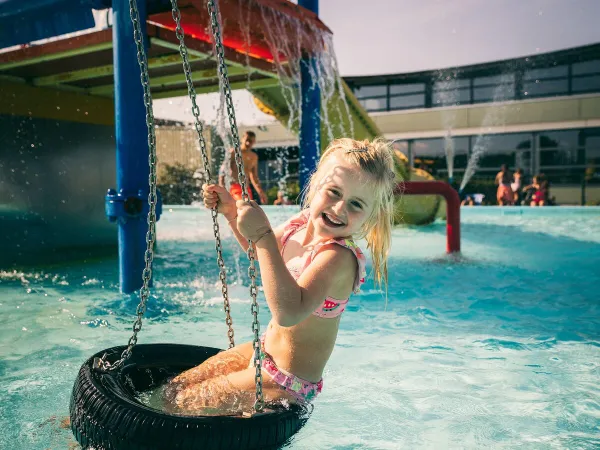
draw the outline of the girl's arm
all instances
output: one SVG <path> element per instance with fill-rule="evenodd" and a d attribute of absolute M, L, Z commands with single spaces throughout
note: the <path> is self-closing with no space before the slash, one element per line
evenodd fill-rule
<path fill-rule="evenodd" d="M 279 240 L 273 233 L 264 211 L 254 202 L 237 201 L 238 212 L 237 226 L 241 234 L 255 243 L 257 258 L 259 262 L 263 287 L 266 299 L 275 320 L 280 326 L 291 327 L 303 321 L 328 297 L 343 299 L 348 298 L 351 293 L 358 268 L 356 258 L 350 250 L 335 244 L 323 246 L 299 278 L 295 280 L 288 270 L 281 254 Z"/>
<path fill-rule="evenodd" d="M 288 270 L 279 250 L 275 237 L 269 234 L 260 239 L 256 245 L 257 256 L 260 265 L 263 288 L 267 302 L 271 310 L 274 319 L 280 326 L 291 327 L 305 320 L 328 297 L 343 299 L 350 297 L 358 268 L 356 258 L 351 251 L 336 244 L 327 245 L 321 249 L 299 278 L 295 280 Z"/>
<path fill-rule="evenodd" d="M 226 218 L 231 229 L 237 241 L 244 251 L 247 251 L 248 247 L 248 239 L 242 235 L 238 229 L 237 222 L 237 215 L 231 218 Z M 273 229 L 273 236 L 275 237 L 279 251 L 281 251 L 281 243 L 286 223 L 284 223 Z"/>
<path fill-rule="evenodd" d="M 204 203 L 207 208 L 211 209 L 217 206 L 217 211 L 223 215 L 227 221 L 236 239 L 243 250 L 247 252 L 248 246 L 248 241 L 239 231 L 237 225 L 237 210 L 235 201 L 229 192 L 223 186 L 212 184 L 205 184 L 203 187 L 203 193 Z M 284 230 L 284 224 L 275 229 L 274 232 L 277 240 L 279 246 Z"/>

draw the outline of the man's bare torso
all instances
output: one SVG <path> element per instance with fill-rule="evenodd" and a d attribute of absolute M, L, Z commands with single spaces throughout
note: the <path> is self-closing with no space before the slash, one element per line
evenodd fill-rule
<path fill-rule="evenodd" d="M 246 150 L 242 150 L 241 154 L 243 159 L 244 169 L 244 173 L 246 178 L 246 182 L 249 182 L 250 175 L 256 166 L 258 162 L 258 156 L 254 152 Z M 230 157 L 231 182 L 235 183 L 239 183 L 239 174 L 236 162 L 232 151 Z"/>

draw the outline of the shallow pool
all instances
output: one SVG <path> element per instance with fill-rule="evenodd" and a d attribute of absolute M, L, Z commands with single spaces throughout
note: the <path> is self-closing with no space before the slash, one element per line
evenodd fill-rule
<path fill-rule="evenodd" d="M 398 228 L 394 233 L 387 309 L 383 294 L 368 281 L 362 294 L 354 297 L 342 320 L 338 344 L 326 370 L 324 392 L 316 402 L 313 416 L 289 447 L 295 449 L 500 448 L 599 448 L 600 440 L 600 208 L 489 208 L 462 208 L 462 257 L 459 262 L 445 257 L 445 223 L 417 228 Z M 0 449 L 63 449 L 69 447 L 70 432 L 57 426 L 60 418 L 67 415 L 72 384 L 79 366 L 92 352 L 127 342 L 138 299 L 119 294 L 116 258 L 20 272 L 0 272 Z M 223 347 L 227 344 L 209 213 L 193 208 L 166 208 L 158 229 L 160 241 L 155 267 L 156 280 L 140 342 L 171 342 Z M 250 339 L 250 305 L 245 277 L 245 259 L 228 236 L 225 242 L 237 343 Z M 291 208 L 268 209 L 272 221 L 277 224 L 296 211 Z M 262 297 L 261 324 L 265 326 L 270 316 Z"/>

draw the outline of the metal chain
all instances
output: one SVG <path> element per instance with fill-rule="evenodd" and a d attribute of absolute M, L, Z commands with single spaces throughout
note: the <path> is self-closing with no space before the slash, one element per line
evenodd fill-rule
<path fill-rule="evenodd" d="M 176 28 L 175 32 L 179 42 L 179 49 L 182 59 L 184 72 L 188 90 L 188 94 L 192 103 L 192 112 L 195 120 L 194 122 L 198 137 L 198 142 L 201 152 L 205 172 L 208 180 L 212 181 L 210 165 L 206 148 L 206 144 L 203 133 L 203 126 L 199 116 L 200 111 L 196 101 L 196 94 L 193 82 L 187 47 L 184 40 L 185 36 L 184 31 L 181 25 L 181 13 L 177 4 L 177 0 L 171 0 L 173 18 L 176 24 Z M 225 266 L 222 253 L 222 246 L 219 229 L 217 207 L 215 206 L 211 211 L 215 241 L 215 246 L 219 271 L 225 316 L 225 321 L 228 327 L 229 348 L 235 347 L 233 324 L 229 300 Z"/>
<path fill-rule="evenodd" d="M 113 370 L 121 366 L 131 356 L 133 347 L 137 344 L 137 335 L 142 327 L 142 319 L 146 311 L 146 305 L 149 295 L 149 286 L 152 275 L 153 250 L 156 237 L 156 213 L 157 193 L 156 186 L 157 182 L 156 171 L 157 160 L 156 153 L 156 141 L 152 100 L 150 89 L 147 58 L 145 52 L 138 8 L 136 0 L 129 0 L 130 14 L 133 25 L 135 42 L 137 50 L 137 58 L 140 69 L 140 76 L 144 94 L 144 101 L 146 112 L 146 122 L 148 131 L 149 163 L 150 172 L 149 177 L 149 193 L 148 198 L 149 210 L 147 218 L 148 228 L 146 235 L 146 250 L 144 256 L 145 266 L 143 270 L 143 285 L 140 290 L 140 302 L 136 309 L 137 317 L 133 326 L 133 333 L 128 342 L 128 346 L 122 353 L 120 359 L 111 364 L 105 360 L 106 354 L 98 361 L 94 365 L 102 370 Z"/>
<path fill-rule="evenodd" d="M 236 121 L 230 85 L 226 66 L 217 6 L 214 0 L 209 0 L 207 6 L 211 21 L 211 29 L 214 40 L 215 52 L 217 58 L 218 70 L 221 86 L 225 99 L 234 148 L 234 154 L 238 172 L 238 180 L 242 190 L 242 199 L 248 203 L 249 199 L 247 191 L 246 180 L 240 146 L 240 141 Z M 253 344 L 254 354 L 253 360 L 256 371 L 255 375 L 256 399 L 254 406 L 255 411 L 260 412 L 264 407 L 264 399 L 262 389 L 262 377 L 261 344 L 259 335 L 260 329 L 260 324 L 258 320 L 259 307 L 257 301 L 256 272 L 254 248 L 252 242 L 248 240 L 247 256 L 249 260 L 248 273 L 251 281 L 250 292 L 252 300 L 251 312 L 253 316 L 252 330 L 254 334 Z"/>

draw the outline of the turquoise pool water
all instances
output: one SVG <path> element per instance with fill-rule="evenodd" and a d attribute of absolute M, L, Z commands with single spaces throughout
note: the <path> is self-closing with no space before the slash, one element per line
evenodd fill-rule
<path fill-rule="evenodd" d="M 536 209 L 462 208 L 463 258 L 458 262 L 445 257 L 445 224 L 440 222 L 427 227 L 395 229 L 390 264 L 389 302 L 385 310 L 383 294 L 367 282 L 363 294 L 354 297 L 342 321 L 338 344 L 325 373 L 325 386 L 311 419 L 289 447 L 293 449 L 341 449 L 458 448 L 596 449 L 600 442 L 600 208 L 558 208 Z M 70 432 L 58 428 L 58 420 L 66 415 L 73 379 L 84 358 L 103 348 L 127 342 L 138 298 L 119 294 L 116 258 L 20 272 L 0 271 L 0 449 L 63 449 L 69 447 Z M 140 342 L 182 342 L 211 346 L 227 346 L 209 216 L 205 211 L 192 208 L 166 208 L 158 229 L 160 241 L 155 268 L 156 280 Z M 237 342 L 250 339 L 250 304 L 244 284 L 245 262 L 229 236 L 225 243 Z M 282 221 L 295 210 L 269 208 L 268 213 L 274 224 Z M 263 297 L 260 317 L 263 327 L 270 318 Z"/>

